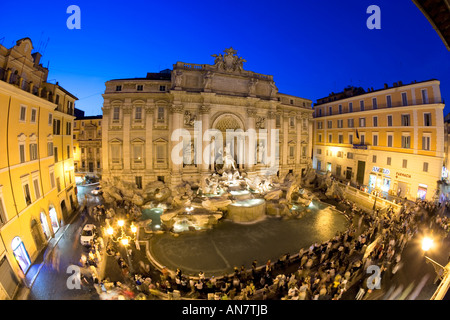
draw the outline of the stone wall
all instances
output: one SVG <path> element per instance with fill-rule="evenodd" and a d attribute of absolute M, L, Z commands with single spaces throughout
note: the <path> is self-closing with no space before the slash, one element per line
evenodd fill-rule
<path fill-rule="evenodd" d="M 342 184 L 339 184 L 344 192 L 346 198 L 351 201 L 357 204 L 358 207 L 362 208 L 367 211 L 372 212 L 375 200 L 375 196 L 367 193 L 363 191 L 357 189 L 353 187 Z M 387 207 L 392 206 L 395 213 L 399 212 L 402 206 L 400 205 L 379 197 L 377 197 L 376 204 L 376 209 L 382 210 Z"/>

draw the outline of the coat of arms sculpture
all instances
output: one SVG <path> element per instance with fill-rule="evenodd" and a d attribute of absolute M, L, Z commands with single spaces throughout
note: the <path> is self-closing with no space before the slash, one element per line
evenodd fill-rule
<path fill-rule="evenodd" d="M 226 55 L 218 54 L 211 55 L 216 58 L 215 59 L 214 66 L 218 69 L 216 70 L 233 71 L 239 71 L 239 72 L 243 70 L 243 63 L 247 61 L 246 60 L 236 55 L 237 51 L 231 47 L 229 48 L 224 50 L 225 54 Z"/>

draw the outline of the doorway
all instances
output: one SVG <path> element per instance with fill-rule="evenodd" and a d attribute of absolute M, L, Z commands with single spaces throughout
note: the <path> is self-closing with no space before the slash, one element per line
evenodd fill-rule
<path fill-rule="evenodd" d="M 31 261 L 27 251 L 20 237 L 15 237 L 12 241 L 11 245 L 13 252 L 14 256 L 16 259 L 18 263 L 24 274 L 26 274 L 27 271 L 31 264 Z"/>
<path fill-rule="evenodd" d="M 68 211 L 67 207 L 65 203 L 65 200 L 62 200 L 60 204 L 63 218 L 65 222 L 67 221 L 68 217 Z"/>
<path fill-rule="evenodd" d="M 40 217 L 40 221 L 43 231 L 44 235 L 45 235 L 47 241 L 51 236 L 51 233 L 49 227 L 47 218 L 44 212 L 41 212 Z"/>
<path fill-rule="evenodd" d="M 12 299 L 14 295 L 19 284 L 19 282 L 10 265 L 5 255 L 1 260 L 0 263 L 0 283 L 6 291 L 9 297 Z"/>
<path fill-rule="evenodd" d="M 341 177 L 341 165 L 337 165 L 336 168 L 336 177 L 339 177 L 337 178 Z"/>
<path fill-rule="evenodd" d="M 346 172 L 346 178 L 347 180 L 351 180 L 352 176 L 352 169 L 351 167 L 347 167 Z"/>
<path fill-rule="evenodd" d="M 31 234 L 35 243 L 37 250 L 39 251 L 44 247 L 45 243 L 39 227 L 37 221 L 34 219 L 32 219 L 31 224 Z"/>
<path fill-rule="evenodd" d="M 357 179 L 356 179 L 359 184 L 362 185 L 364 184 L 365 166 L 365 161 L 358 161 L 357 175 Z"/>
<path fill-rule="evenodd" d="M 60 227 L 55 208 L 52 205 L 49 209 L 49 214 L 53 231 L 53 232 L 55 235 L 59 228 Z"/>

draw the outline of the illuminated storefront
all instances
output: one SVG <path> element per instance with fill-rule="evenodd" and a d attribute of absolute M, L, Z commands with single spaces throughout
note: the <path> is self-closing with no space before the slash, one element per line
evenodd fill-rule
<path fill-rule="evenodd" d="M 55 233 L 57 232 L 60 226 L 59 223 L 56 211 L 54 207 L 52 205 L 49 210 L 49 214 L 53 231 Z"/>
<path fill-rule="evenodd" d="M 14 255 L 19 265 L 23 272 L 24 273 L 26 273 L 31 264 L 31 261 L 27 251 L 20 237 L 15 237 L 12 242 L 11 245 Z"/>
<path fill-rule="evenodd" d="M 391 177 L 389 176 L 390 172 L 390 170 L 385 168 L 373 167 L 371 172 L 369 176 L 369 192 L 375 189 L 381 190 L 383 192 L 388 193 L 390 189 L 391 185 Z"/>
<path fill-rule="evenodd" d="M 427 199 L 426 198 L 426 197 L 428 186 L 423 184 L 419 184 L 417 195 L 417 198 L 423 200 Z"/>

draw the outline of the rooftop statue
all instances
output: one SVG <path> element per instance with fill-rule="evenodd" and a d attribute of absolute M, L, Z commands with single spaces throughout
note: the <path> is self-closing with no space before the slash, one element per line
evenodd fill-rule
<path fill-rule="evenodd" d="M 236 55 L 234 55 L 238 52 L 231 47 L 229 48 L 224 50 L 225 54 L 226 55 L 219 54 L 215 54 L 211 56 L 215 57 L 214 66 L 218 69 L 216 70 L 235 71 L 243 71 L 243 63 L 247 61 L 246 60 Z"/>

